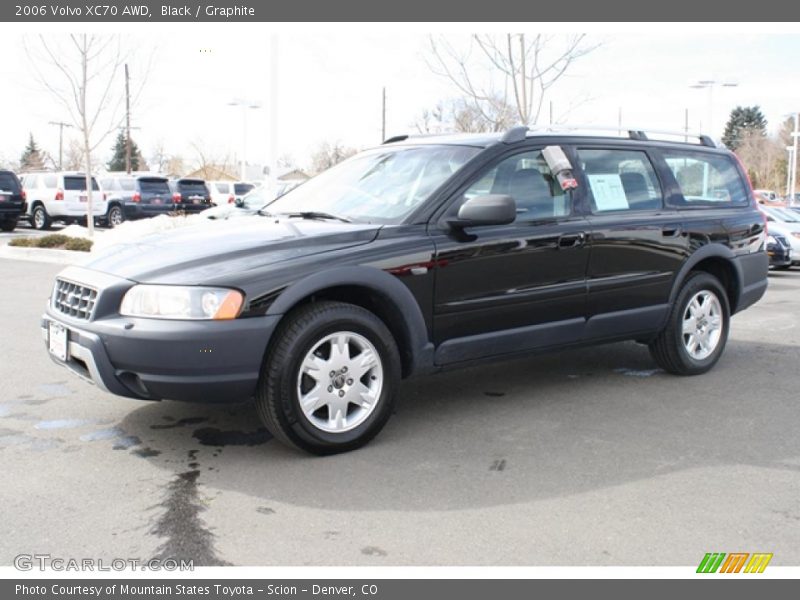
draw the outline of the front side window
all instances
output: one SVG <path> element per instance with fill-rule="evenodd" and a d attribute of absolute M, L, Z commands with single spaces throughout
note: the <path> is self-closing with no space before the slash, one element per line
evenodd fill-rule
<path fill-rule="evenodd" d="M 675 151 L 671 150 L 662 152 L 682 192 L 683 202 L 686 206 L 743 206 L 749 203 L 747 191 L 739 173 L 730 157 L 692 151 Z"/>
<path fill-rule="evenodd" d="M 595 214 L 618 211 L 631 211 L 654 210 L 661 208 L 663 204 L 661 188 L 654 169 L 646 153 L 639 151 L 608 149 L 578 149 L 579 161 L 588 183 L 592 209 Z"/>
<path fill-rule="evenodd" d="M 480 148 L 446 145 L 384 147 L 359 154 L 333 167 L 270 203 L 265 210 L 272 214 L 303 212 L 323 212 L 357 221 L 385 223 L 399 223 L 415 209 L 423 204 L 433 192 L 448 180 L 470 159 L 480 152 Z"/>
<path fill-rule="evenodd" d="M 517 222 L 547 220 L 570 215 L 569 198 L 554 179 L 540 150 L 536 150 L 514 155 L 505 159 L 484 173 L 464 194 L 464 201 L 480 195 L 495 194 L 510 195 L 515 201 L 517 212 Z"/>

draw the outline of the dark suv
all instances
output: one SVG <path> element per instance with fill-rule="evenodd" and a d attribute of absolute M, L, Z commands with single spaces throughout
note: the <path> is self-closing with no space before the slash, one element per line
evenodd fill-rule
<path fill-rule="evenodd" d="M 656 363 L 671 374 L 694 375 L 708 371 L 719 360 L 728 338 L 731 316 L 762 298 L 767 286 L 766 228 L 744 171 L 731 153 L 702 136 L 697 144 L 655 140 L 638 130 L 623 138 L 514 129 L 504 134 L 398 138 L 349 159 L 276 200 L 251 217 L 202 224 L 112 248 L 83 267 L 68 267 L 57 278 L 42 325 L 51 357 L 110 393 L 136 398 L 227 402 L 254 397 L 262 421 L 279 440 L 322 455 L 356 448 L 375 436 L 391 415 L 399 379 L 488 360 L 590 344 L 634 340 L 648 345 Z"/>
<path fill-rule="evenodd" d="M 9 232 L 13 231 L 17 224 L 18 219 L 26 213 L 27 206 L 25 199 L 25 193 L 18 178 L 14 172 L 5 170 L 0 170 L 0 231 Z"/>
<path fill-rule="evenodd" d="M 105 221 L 111 227 L 116 227 L 124 221 L 150 217 L 174 212 L 175 204 L 172 191 L 169 186 L 167 178 L 162 176 L 147 175 L 137 176 L 119 176 L 109 177 L 101 181 L 104 190 L 107 194 L 108 204 Z"/>
<path fill-rule="evenodd" d="M 182 178 L 169 181 L 169 186 L 172 192 L 172 197 L 176 211 L 181 211 L 187 214 L 195 214 L 212 207 L 211 195 L 205 181 L 201 179 L 189 178 Z"/>

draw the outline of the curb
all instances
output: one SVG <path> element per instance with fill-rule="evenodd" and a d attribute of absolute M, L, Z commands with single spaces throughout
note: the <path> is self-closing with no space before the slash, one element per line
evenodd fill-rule
<path fill-rule="evenodd" d="M 57 264 L 78 264 L 89 258 L 90 253 L 84 252 L 55 249 L 39 248 L 11 247 L 3 244 L 0 248 L 0 259 L 10 259 Z"/>

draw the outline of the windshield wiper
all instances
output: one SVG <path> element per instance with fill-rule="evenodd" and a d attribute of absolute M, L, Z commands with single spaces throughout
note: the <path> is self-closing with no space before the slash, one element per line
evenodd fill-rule
<path fill-rule="evenodd" d="M 347 218 L 329 213 L 316 211 L 298 211 L 300 212 L 280 213 L 290 218 L 294 217 L 312 220 L 338 220 L 347 223 L 353 222 Z"/>

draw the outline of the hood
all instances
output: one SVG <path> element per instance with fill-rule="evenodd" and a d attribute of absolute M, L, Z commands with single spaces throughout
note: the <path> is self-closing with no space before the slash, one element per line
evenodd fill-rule
<path fill-rule="evenodd" d="M 228 274 L 239 273 L 296 258 L 367 243 L 374 240 L 381 226 L 370 224 L 346 223 L 328 221 L 254 216 L 250 218 L 219 221 L 200 219 L 198 224 L 185 228 L 173 229 L 109 247 L 90 257 L 84 267 L 142 283 L 199 284 L 222 280 Z"/>

